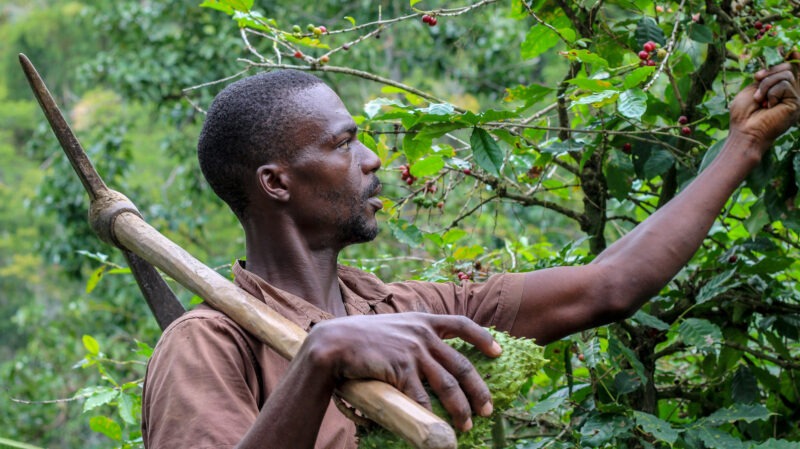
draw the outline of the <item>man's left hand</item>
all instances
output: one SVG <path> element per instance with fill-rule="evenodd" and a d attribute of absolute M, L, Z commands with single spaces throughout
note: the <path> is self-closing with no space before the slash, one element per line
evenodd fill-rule
<path fill-rule="evenodd" d="M 741 91 L 730 105 L 731 134 L 747 140 L 760 151 L 759 156 L 771 146 L 775 139 L 791 127 L 800 123 L 800 61 L 800 52 L 794 52 L 788 57 L 788 62 L 755 73 L 755 82 Z"/>

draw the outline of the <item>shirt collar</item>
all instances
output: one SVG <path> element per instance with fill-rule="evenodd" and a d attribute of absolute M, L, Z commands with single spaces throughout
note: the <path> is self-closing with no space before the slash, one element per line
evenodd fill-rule
<path fill-rule="evenodd" d="M 273 286 L 255 274 L 246 270 L 244 261 L 239 260 L 233 264 L 234 283 L 284 316 L 307 331 L 315 324 L 335 317 L 313 305 L 302 298 Z M 349 266 L 338 265 L 338 280 L 347 315 L 362 315 L 374 313 L 374 304 L 386 300 L 390 294 L 385 284 L 372 274 Z"/>

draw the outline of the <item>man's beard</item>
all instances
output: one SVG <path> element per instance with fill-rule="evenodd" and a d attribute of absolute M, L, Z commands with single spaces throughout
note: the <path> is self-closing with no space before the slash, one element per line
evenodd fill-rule
<path fill-rule="evenodd" d="M 344 245 L 367 242 L 375 239 L 378 233 L 378 229 L 377 222 L 370 222 L 365 215 L 366 208 L 372 207 L 367 204 L 368 200 L 381 184 L 380 180 L 376 177 L 359 197 L 354 195 L 348 203 L 342 210 L 348 213 L 339 216 L 336 224 L 337 230 L 337 240 Z M 335 194 L 337 202 L 344 198 Z"/>

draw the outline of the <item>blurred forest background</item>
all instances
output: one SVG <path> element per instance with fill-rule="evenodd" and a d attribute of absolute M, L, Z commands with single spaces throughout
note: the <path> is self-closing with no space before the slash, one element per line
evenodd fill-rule
<path fill-rule="evenodd" d="M 797 1 L 683 1 L 479 2 L 474 9 L 439 14 L 436 26 L 424 24 L 416 13 L 465 6 L 435 2 L 343 1 L 262 3 L 188 0 L 27 0 L 0 0 L 0 317 L 0 447 L 133 447 L 138 445 L 139 396 L 146 358 L 160 333 L 118 251 L 98 241 L 86 222 L 88 199 L 41 114 L 16 60 L 24 52 L 38 69 L 107 184 L 131 198 L 152 226 L 228 277 L 232 260 L 244 255 L 243 236 L 233 215 L 205 185 L 194 152 L 204 110 L 225 82 L 189 89 L 240 73 L 254 74 L 271 64 L 348 67 L 414 86 L 435 101 L 340 71 L 316 71 L 342 98 L 365 132 L 359 137 L 382 157 L 385 204 L 378 240 L 346 249 L 342 261 L 375 272 L 386 281 L 417 279 L 458 282 L 460 274 L 478 282 L 493 273 L 585 263 L 667 201 L 713 157 L 727 133 L 726 103 L 757 67 L 780 62 L 779 47 L 800 42 Z M 799 133 L 795 127 L 728 205 L 696 258 L 650 305 L 627 322 L 571 337 L 546 348 L 553 365 L 528 383 L 535 386 L 505 418 L 505 434 L 486 444 L 498 447 L 661 447 L 800 448 L 800 304 L 797 287 L 800 220 L 796 208 Z M 641 64 L 637 54 L 650 39 L 666 52 L 651 57 L 663 69 Z M 327 32 L 414 14 L 385 28 L 366 27 L 339 34 Z M 186 307 L 198 299 L 172 283 Z M 414 180 L 407 184 L 400 165 L 410 163 Z M 244 47 L 240 26 L 247 28 L 253 50 Z M 764 33 L 754 23 L 761 18 L 775 31 Z M 678 124 L 679 115 L 687 116 L 688 134 Z"/>

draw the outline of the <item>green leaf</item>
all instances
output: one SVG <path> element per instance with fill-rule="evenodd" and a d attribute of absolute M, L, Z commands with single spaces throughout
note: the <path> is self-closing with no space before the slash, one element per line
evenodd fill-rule
<path fill-rule="evenodd" d="M 708 448 L 715 449 L 744 449 L 744 444 L 739 440 L 727 433 L 715 428 L 703 427 L 695 428 L 696 434 L 699 438 Z"/>
<path fill-rule="evenodd" d="M 637 24 L 637 28 L 634 34 L 637 45 L 637 48 L 642 48 L 645 43 L 649 41 L 652 41 L 663 46 L 667 43 L 663 32 L 656 22 L 651 17 L 643 17 L 641 21 Z"/>
<path fill-rule="evenodd" d="M 563 153 L 568 152 L 579 151 L 583 149 L 583 144 L 571 139 L 564 141 L 554 141 L 547 146 L 541 149 L 542 153 Z"/>
<path fill-rule="evenodd" d="M 785 270 L 793 264 L 795 260 L 793 257 L 779 256 L 772 256 L 768 257 L 765 257 L 755 264 L 750 266 L 745 266 L 741 267 L 741 272 L 744 274 L 770 274 Z"/>
<path fill-rule="evenodd" d="M 529 30 L 524 40 L 521 44 L 521 55 L 523 59 L 530 59 L 536 57 L 558 44 L 560 39 L 556 34 L 546 27 L 542 26 L 538 24 L 534 24 Z"/>
<path fill-rule="evenodd" d="M 458 260 L 470 260 L 475 258 L 484 252 L 484 248 L 480 245 L 476 244 L 468 247 L 460 247 L 455 250 L 453 254 L 453 257 Z"/>
<path fill-rule="evenodd" d="M 439 172 L 445 165 L 443 158 L 437 155 L 432 155 L 413 164 L 410 169 L 411 174 L 416 177 L 425 177 Z"/>
<path fill-rule="evenodd" d="M 416 109 L 417 111 L 425 114 L 438 115 L 451 115 L 454 111 L 454 105 L 447 103 L 431 103 L 428 107 Z"/>
<path fill-rule="evenodd" d="M 382 107 L 387 106 L 393 106 L 404 107 L 405 105 L 398 100 L 390 99 L 381 97 L 375 99 L 368 102 L 364 105 L 364 110 L 369 118 L 374 118 L 378 113 Z M 412 112 L 405 112 L 406 115 L 412 115 Z"/>
<path fill-rule="evenodd" d="M 144 357 L 148 358 L 152 355 L 153 349 L 152 347 L 151 347 L 146 343 L 140 341 L 136 341 L 137 347 L 139 348 L 135 353 Z"/>
<path fill-rule="evenodd" d="M 698 170 L 698 173 L 702 172 L 717 156 L 724 145 L 727 139 L 727 137 L 716 142 L 708 149 L 704 155 L 703 159 Z"/>
<path fill-rule="evenodd" d="M 422 157 L 430 153 L 432 149 L 432 139 L 423 137 L 415 138 L 413 134 L 406 134 L 403 139 L 403 153 L 405 154 L 408 161 L 413 163 Z"/>
<path fill-rule="evenodd" d="M 116 422 L 104 416 L 98 416 L 90 418 L 90 428 L 95 432 L 101 433 L 113 440 L 117 441 L 121 441 L 121 433 L 122 433 L 120 425 Z"/>
<path fill-rule="evenodd" d="M 743 223 L 745 228 L 751 236 L 755 237 L 760 233 L 764 226 L 771 222 L 764 200 L 760 199 L 750 206 L 750 214 Z"/>
<path fill-rule="evenodd" d="M 410 6 L 412 7 L 421 0 L 410 0 Z"/>
<path fill-rule="evenodd" d="M 401 219 L 394 219 L 387 221 L 393 236 L 400 242 L 413 247 L 419 246 L 423 238 L 422 234 L 417 227 Z"/>
<path fill-rule="evenodd" d="M 620 92 L 613 90 L 607 90 L 602 92 L 592 94 L 579 97 L 573 101 L 573 105 L 589 104 L 595 107 L 601 107 L 612 103 L 616 101 L 620 94 Z"/>
<path fill-rule="evenodd" d="M 699 305 L 738 285 L 738 283 L 725 284 L 732 277 L 736 270 L 735 267 L 716 276 L 703 286 L 697 296 L 696 301 Z"/>
<path fill-rule="evenodd" d="M 134 425 L 139 424 L 135 418 L 134 414 L 135 400 L 135 396 L 125 393 L 121 393 L 119 399 L 119 412 L 121 417 L 126 424 Z"/>
<path fill-rule="evenodd" d="M 608 61 L 597 54 L 590 51 L 581 49 L 582 50 L 571 50 L 565 54 L 569 60 L 577 60 L 589 64 L 594 64 L 603 67 L 609 67 Z"/>
<path fill-rule="evenodd" d="M 605 166 L 605 175 L 609 191 L 617 200 L 622 201 L 626 198 L 631 187 L 631 181 L 635 176 L 634 168 L 629 156 L 620 151 L 610 151 L 611 158 Z"/>
<path fill-rule="evenodd" d="M 99 345 L 97 341 L 93 337 L 89 335 L 83 335 L 82 338 L 83 343 L 86 349 L 91 355 L 96 356 L 99 354 Z"/>
<path fill-rule="evenodd" d="M 750 422 L 764 420 L 768 419 L 772 414 L 762 404 L 747 404 L 737 403 L 727 408 L 718 410 L 702 420 L 702 423 L 716 426 L 728 423 L 732 423 L 738 421 Z"/>
<path fill-rule="evenodd" d="M 639 377 L 627 371 L 621 371 L 615 376 L 613 384 L 617 394 L 622 395 L 630 393 L 640 388 L 642 384 Z"/>
<path fill-rule="evenodd" d="M 610 355 L 615 358 L 622 356 L 629 362 L 640 379 L 642 383 L 646 385 L 648 380 L 645 374 L 644 365 L 636 356 L 633 350 L 632 350 L 626 346 L 616 338 L 612 336 L 609 340 L 608 350 Z"/>
<path fill-rule="evenodd" d="M 639 411 L 633 411 L 637 426 L 641 427 L 644 432 L 651 434 L 658 440 L 667 442 L 671 445 L 675 443 L 679 436 L 679 431 L 674 428 L 667 422 L 653 415 Z"/>
<path fill-rule="evenodd" d="M 770 439 L 758 445 L 752 446 L 752 449 L 800 449 L 800 442 L 792 442 L 784 440 L 777 440 L 771 437 Z"/>
<path fill-rule="evenodd" d="M 644 175 L 647 179 L 651 179 L 664 173 L 674 164 L 675 160 L 671 153 L 662 149 L 654 149 L 645 163 L 643 169 Z"/>
<path fill-rule="evenodd" d="M 87 281 L 85 292 L 90 294 L 94 289 L 101 278 L 107 267 L 106 265 L 103 265 L 92 272 L 92 273 Z"/>
<path fill-rule="evenodd" d="M 631 119 L 640 120 L 642 115 L 646 112 L 647 106 L 647 95 L 639 88 L 627 90 L 620 95 L 618 102 L 618 109 L 619 113 L 626 117 Z"/>
<path fill-rule="evenodd" d="M 613 88 L 613 84 L 606 80 L 583 78 L 576 78 L 567 81 L 568 83 L 576 86 L 582 89 L 589 90 L 593 92 L 601 92 Z"/>
<path fill-rule="evenodd" d="M 539 102 L 546 98 L 554 89 L 537 84 L 532 84 L 528 86 L 519 85 L 514 88 L 506 88 L 507 94 L 503 101 L 509 102 L 517 100 L 521 100 L 525 102 L 523 109 L 526 109 L 534 104 Z"/>
<path fill-rule="evenodd" d="M 626 90 L 639 85 L 653 73 L 656 67 L 650 66 L 644 66 L 646 67 L 641 67 L 634 70 L 625 77 L 622 88 Z"/>
<path fill-rule="evenodd" d="M 558 408 L 568 399 L 568 395 L 566 393 L 566 388 L 553 394 L 549 397 L 535 404 L 528 404 L 526 408 L 532 416 L 536 416 L 545 413 L 549 412 Z"/>
<path fill-rule="evenodd" d="M 470 142 L 475 160 L 478 166 L 490 173 L 499 177 L 504 158 L 503 152 L 488 132 L 480 128 L 474 128 L 473 132 L 470 138 Z"/>
<path fill-rule="evenodd" d="M 707 27 L 701 24 L 697 23 L 690 23 L 688 33 L 690 39 L 700 43 L 706 44 L 710 43 L 714 40 L 712 31 Z"/>
<path fill-rule="evenodd" d="M 458 228 L 454 228 L 447 231 L 442 237 L 442 243 L 449 244 L 453 243 L 467 235 L 467 232 Z"/>
<path fill-rule="evenodd" d="M 658 330 L 665 331 L 671 327 L 668 324 L 658 318 L 647 313 L 639 309 L 631 318 L 635 320 L 641 324 Z"/>
<path fill-rule="evenodd" d="M 112 388 L 98 388 L 92 395 L 88 397 L 84 403 L 83 412 L 85 413 L 97 407 L 108 403 L 115 400 L 119 395 L 119 391 Z"/>
<path fill-rule="evenodd" d="M 581 438 L 581 445 L 591 447 L 599 447 L 621 433 L 626 432 L 631 426 L 631 420 L 625 416 L 621 415 L 604 413 L 596 413 L 587 418 L 580 430 Z"/>
<path fill-rule="evenodd" d="M 720 343 L 723 337 L 721 331 L 718 326 L 705 319 L 693 318 L 688 318 L 679 325 L 679 333 L 684 342 L 690 346 L 694 346 L 704 352 L 708 352 L 714 349 L 715 345 Z"/>
<path fill-rule="evenodd" d="M 740 365 L 734 374 L 731 383 L 731 394 L 733 401 L 740 403 L 754 403 L 760 396 L 758 382 L 751 370 L 745 365 Z"/>
<path fill-rule="evenodd" d="M 206 0 L 198 6 L 218 10 L 224 12 L 229 15 L 231 15 L 234 13 L 234 9 L 225 2 L 217 0 Z"/>

